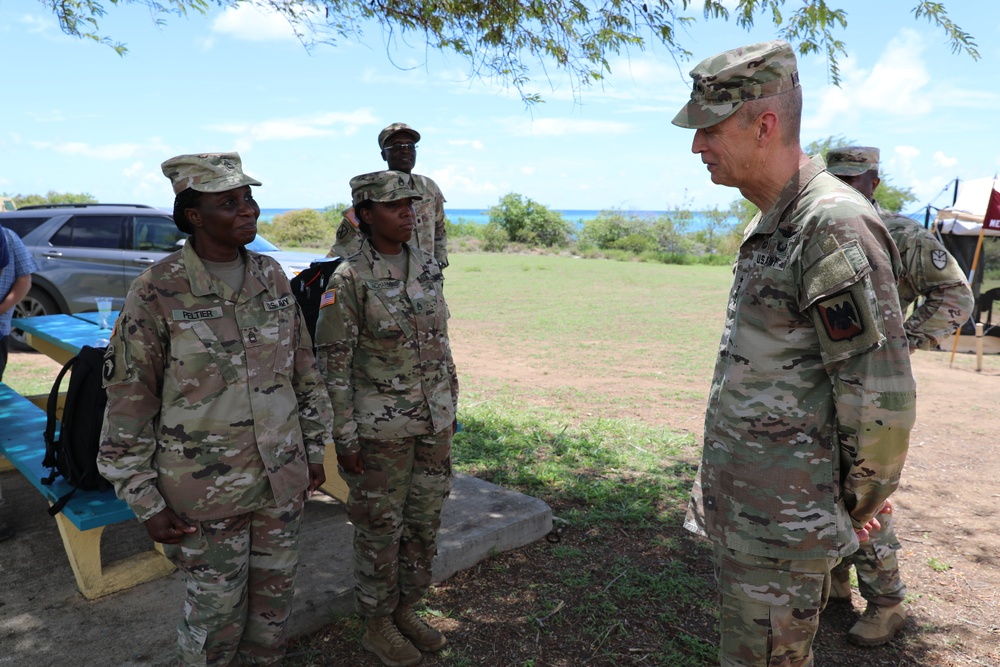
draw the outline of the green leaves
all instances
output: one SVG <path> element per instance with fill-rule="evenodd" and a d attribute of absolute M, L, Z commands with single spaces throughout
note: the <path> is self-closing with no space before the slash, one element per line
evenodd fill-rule
<path fill-rule="evenodd" d="M 542 100 L 530 87 L 539 73 L 548 79 L 547 65 L 553 64 L 567 75 L 576 94 L 610 74 L 609 57 L 630 48 L 644 49 L 654 40 L 679 57 L 692 55 L 678 39 L 677 29 L 698 19 L 687 13 L 693 5 L 701 4 L 703 21 L 733 21 L 746 30 L 764 21 L 779 28 L 778 35 L 794 44 L 800 54 L 824 54 L 832 82 L 840 84 L 839 58 L 846 55 L 847 44 L 836 36 L 848 27 L 848 13 L 825 0 L 798 0 L 787 19 L 783 12 L 787 0 L 739 0 L 731 11 L 722 0 L 620 0 L 606 0 L 601 3 L 576 0 L 253 0 L 253 5 L 285 17 L 307 48 L 318 43 L 335 44 L 340 37 L 363 38 L 362 28 L 373 23 L 381 27 L 387 51 L 398 37 L 421 36 L 428 48 L 452 51 L 468 59 L 472 75 L 515 88 L 528 106 Z M 107 15 L 106 5 L 96 0 L 40 0 L 58 19 L 65 33 L 105 44 L 124 56 L 128 47 L 100 33 L 99 22 Z M 949 19 L 943 3 L 923 0 L 911 11 L 916 19 L 925 18 L 944 32 L 954 53 L 964 52 L 976 59 L 980 58 L 974 38 Z M 209 7 L 207 0 L 110 0 L 112 5 L 136 4 L 146 7 L 157 24 L 167 15 L 185 16 L 190 10 L 205 14 Z M 237 7 L 242 0 L 216 0 L 220 7 Z"/>

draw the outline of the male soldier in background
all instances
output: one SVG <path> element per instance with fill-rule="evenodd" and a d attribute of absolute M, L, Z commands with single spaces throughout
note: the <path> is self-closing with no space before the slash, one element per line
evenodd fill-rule
<path fill-rule="evenodd" d="M 409 187 L 421 195 L 421 199 L 413 202 L 416 218 L 411 244 L 431 254 L 443 270 L 448 266 L 448 258 L 443 195 L 436 183 L 428 177 L 412 173 L 416 158 L 416 145 L 421 135 L 405 123 L 393 123 L 382 130 L 377 137 L 382 157 L 387 163 L 389 170 L 402 172 L 409 175 Z M 349 257 L 360 250 L 361 238 L 358 232 L 358 222 L 352 206 L 343 213 L 343 219 L 337 231 L 336 240 L 327 257 Z"/>
<path fill-rule="evenodd" d="M 880 209 L 872 194 L 880 181 L 878 174 L 879 148 L 854 146 L 830 150 L 827 155 L 827 170 L 855 189 L 870 201 L 886 226 L 900 254 L 902 269 L 899 280 L 898 293 L 901 309 L 904 314 L 919 296 L 924 298 L 904 324 L 910 351 L 931 349 L 961 326 L 973 311 L 974 301 L 972 292 L 958 263 L 934 236 L 910 218 Z M 851 603 L 850 569 L 852 562 L 856 566 L 860 593 L 867 602 L 866 611 L 848 633 L 848 638 L 859 645 L 872 646 L 888 643 L 904 624 L 908 613 L 902 603 L 907 591 L 901 579 L 896 552 L 901 548 L 894 531 L 894 521 L 891 513 L 881 520 L 882 528 L 872 533 L 870 541 L 862 544 L 856 553 L 847 557 L 832 572 L 831 601 Z"/>
<path fill-rule="evenodd" d="M 915 393 L 906 338 L 895 288 L 899 257 L 892 242 L 870 205 L 856 192 L 825 172 L 822 158 L 808 158 L 801 150 L 799 137 L 802 97 L 794 53 L 787 42 L 772 41 L 727 51 L 702 61 L 694 68 L 692 97 L 672 123 L 695 130 L 692 151 L 700 155 L 714 183 L 734 187 L 761 210 L 749 224 L 738 256 L 716 368 L 709 397 L 702 457 L 685 526 L 712 541 L 720 596 L 720 664 L 726 667 L 808 667 L 813 664 L 812 643 L 831 585 L 831 569 L 865 540 L 898 483 L 915 414 Z"/>

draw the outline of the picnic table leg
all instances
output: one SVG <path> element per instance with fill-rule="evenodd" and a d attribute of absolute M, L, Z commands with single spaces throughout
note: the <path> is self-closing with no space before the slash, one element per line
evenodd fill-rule
<path fill-rule="evenodd" d="M 326 456 L 324 460 L 324 469 L 326 478 L 326 482 L 320 488 L 321 491 L 344 503 L 348 501 L 349 487 L 340 474 L 335 456 Z"/>
<path fill-rule="evenodd" d="M 93 599 L 168 575 L 176 568 L 164 556 L 159 544 L 157 549 L 138 554 L 103 567 L 101 562 L 100 543 L 104 527 L 81 531 L 61 514 L 56 514 L 56 520 L 63 543 L 80 591 L 86 599 Z"/>

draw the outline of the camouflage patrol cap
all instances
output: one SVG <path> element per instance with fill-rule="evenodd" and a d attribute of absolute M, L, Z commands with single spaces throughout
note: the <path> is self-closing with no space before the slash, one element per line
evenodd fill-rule
<path fill-rule="evenodd" d="M 690 73 L 693 80 L 693 88 L 689 102 L 679 111 L 671 122 L 677 126 L 694 129 L 709 127 L 724 120 L 741 107 L 744 101 L 764 98 L 784 92 L 798 86 L 799 79 L 794 51 L 789 43 L 778 39 L 733 49 L 708 58 L 699 63 Z"/>
<path fill-rule="evenodd" d="M 352 203 L 356 205 L 364 201 L 383 202 L 390 202 L 408 198 L 416 200 L 422 199 L 421 195 L 409 186 L 409 175 L 399 171 L 385 170 L 356 176 L 349 181 L 352 191 Z"/>
<path fill-rule="evenodd" d="M 414 136 L 414 142 L 418 142 L 421 136 L 418 132 L 405 123 L 393 123 L 383 129 L 378 136 L 379 149 L 384 149 L 387 142 L 393 135 L 399 132 L 406 132 Z"/>
<path fill-rule="evenodd" d="M 869 171 L 878 169 L 880 151 L 877 147 L 869 147 L 853 146 L 832 149 L 828 151 L 826 158 L 828 172 L 840 176 L 857 176 Z"/>
<path fill-rule="evenodd" d="M 242 164 L 238 152 L 210 153 L 179 155 L 164 161 L 161 165 L 162 173 L 171 180 L 174 192 L 178 194 L 188 188 L 199 192 L 212 193 L 222 192 L 246 185 L 261 186 L 260 182 L 242 172 Z"/>

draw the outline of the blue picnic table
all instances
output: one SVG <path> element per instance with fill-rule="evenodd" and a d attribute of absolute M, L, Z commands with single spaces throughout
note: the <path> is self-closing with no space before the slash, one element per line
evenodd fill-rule
<path fill-rule="evenodd" d="M 89 600 L 167 575 L 175 569 L 156 546 L 148 551 L 105 566 L 101 561 L 100 539 L 105 526 L 135 519 L 135 515 L 124 501 L 119 500 L 112 490 L 98 491 L 77 490 L 55 519 L 80 592 Z M 52 505 L 73 488 L 61 477 L 48 486 L 41 482 L 50 473 L 42 464 L 45 453 L 44 431 L 46 424 L 46 410 L 0 382 L 0 452 Z M 110 330 L 100 328 L 96 322 L 80 316 L 48 315 L 14 319 L 12 325 L 24 332 L 27 343 L 63 364 L 76 354 L 83 345 L 97 346 L 106 345 Z"/>

